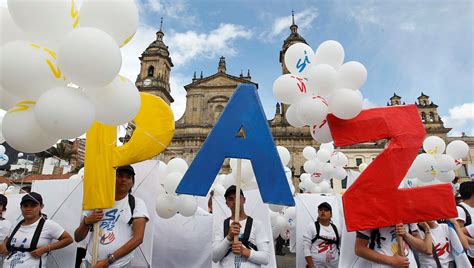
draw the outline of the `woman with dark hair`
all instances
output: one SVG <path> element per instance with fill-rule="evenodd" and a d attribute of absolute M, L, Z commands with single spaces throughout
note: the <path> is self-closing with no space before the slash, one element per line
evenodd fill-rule
<path fill-rule="evenodd" d="M 8 200 L 6 196 L 2 194 L 0 194 L 0 244 L 4 244 L 3 243 L 11 228 L 11 222 L 7 220 L 3 217 L 4 212 L 6 211 L 6 207 L 8 202 Z M 4 256 L 0 256 L 0 266 L 2 266 L 4 261 Z"/>
<path fill-rule="evenodd" d="M 31 192 L 23 196 L 20 205 L 23 218 L 13 229 L 5 240 L 1 250 L 7 255 L 3 267 L 46 267 L 47 260 L 47 256 L 51 251 L 63 248 L 72 243 L 72 237 L 59 225 L 54 221 L 45 219 L 41 211 L 44 205 L 41 195 L 35 192 Z"/>
<path fill-rule="evenodd" d="M 318 205 L 318 217 L 316 222 L 309 224 L 303 236 L 303 249 L 305 258 L 307 265 L 305 266 L 311 268 L 318 267 L 338 267 L 340 250 L 339 251 L 340 243 L 340 236 L 337 227 L 331 222 L 332 216 L 332 208 L 330 204 L 326 202 L 324 202 Z"/>

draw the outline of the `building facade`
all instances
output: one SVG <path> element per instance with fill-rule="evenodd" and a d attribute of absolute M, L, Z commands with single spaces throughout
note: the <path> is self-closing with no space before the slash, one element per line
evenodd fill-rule
<path fill-rule="evenodd" d="M 206 77 L 201 76 L 197 78 L 195 73 L 191 82 L 184 87 L 186 91 L 186 107 L 184 115 L 176 122 L 176 130 L 172 141 L 168 148 L 158 158 L 166 162 L 177 156 L 184 159 L 190 164 L 198 152 L 212 128 L 218 119 L 233 92 L 238 84 L 243 83 L 252 84 L 258 87 L 257 83 L 251 80 L 250 71 L 246 74 L 234 75 L 227 73 L 225 58 L 221 56 L 219 60 L 216 73 Z M 135 83 L 140 91 L 151 93 L 161 97 L 168 103 L 173 102 L 169 84 L 170 70 L 173 66 L 169 55 L 168 48 L 163 42 L 163 33 L 161 24 L 155 41 L 145 50 L 140 58 L 142 67 Z M 305 160 L 302 154 L 303 149 L 307 146 L 319 147 L 317 143 L 310 135 L 309 127 L 295 128 L 288 123 L 285 117 L 285 113 L 288 106 L 282 103 L 276 103 L 274 119 L 267 120 L 276 144 L 286 147 L 291 153 L 292 157 L 289 165 L 296 178 L 302 173 Z M 446 136 L 451 128 L 446 128 L 438 113 L 438 106 L 431 101 L 427 95 L 421 93 L 416 102 L 421 117 L 426 129 L 428 136 L 435 135 L 439 136 L 447 142 L 456 139 L 462 139 L 470 145 L 470 155 L 464 160 L 465 164 L 459 174 L 463 177 L 468 176 L 466 165 L 474 162 L 474 137 L 468 137 L 453 138 Z M 370 163 L 383 149 L 386 141 L 382 140 L 341 148 L 340 151 L 346 154 L 349 160 L 348 168 L 355 169 L 362 163 Z M 301 42 L 306 43 L 305 39 L 298 33 L 298 28 L 293 19 L 289 35 L 284 41 L 279 56 L 283 75 L 288 72 L 283 59 L 286 51 L 292 44 Z M 401 97 L 394 94 L 386 106 L 403 105 Z M 228 171 L 229 167 L 226 161 L 222 171 Z"/>

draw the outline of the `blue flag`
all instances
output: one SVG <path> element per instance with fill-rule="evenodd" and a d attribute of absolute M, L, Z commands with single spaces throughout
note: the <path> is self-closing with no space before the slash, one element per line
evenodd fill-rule
<path fill-rule="evenodd" d="M 237 88 L 228 103 L 218 121 L 212 130 L 192 163 L 177 188 L 176 193 L 193 195 L 206 196 L 226 157 L 227 158 L 236 158 L 249 159 L 252 165 L 263 202 L 268 203 L 292 206 L 295 204 L 285 175 L 284 169 L 271 134 L 265 114 L 258 96 L 256 86 L 248 84 L 241 84 Z"/>

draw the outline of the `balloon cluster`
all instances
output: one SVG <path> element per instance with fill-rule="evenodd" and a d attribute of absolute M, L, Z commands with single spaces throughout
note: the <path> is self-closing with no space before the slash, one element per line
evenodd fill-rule
<path fill-rule="evenodd" d="M 8 163 L 9 159 L 8 155 L 5 154 L 6 150 L 6 148 L 2 145 L 0 145 L 0 167 L 6 165 Z"/>
<path fill-rule="evenodd" d="M 446 183 L 447 182 L 451 182 L 455 177 L 455 173 L 454 171 L 462 166 L 462 158 L 465 158 L 469 152 L 469 146 L 464 141 L 458 140 L 452 141 L 446 146 L 444 140 L 437 136 L 428 136 L 423 143 L 423 147 L 424 153 L 418 155 L 412 164 L 406 175 L 407 178 L 412 180 L 416 178 L 417 180 L 417 184 L 424 184 L 436 182 Z"/>
<path fill-rule="evenodd" d="M 303 149 L 303 155 L 306 161 L 303 166 L 305 173 L 301 174 L 300 179 L 301 181 L 299 186 L 302 191 L 309 193 L 327 193 L 331 191 L 330 180 L 332 179 L 343 180 L 348 175 L 344 167 L 348 164 L 348 159 L 344 153 L 335 151 L 332 143 L 323 143 L 317 152 L 315 148 L 308 146 Z"/>
<path fill-rule="evenodd" d="M 158 194 L 156 201 L 156 213 L 162 218 L 167 219 L 172 217 L 178 213 L 183 216 L 189 217 L 195 214 L 198 206 L 196 198 L 194 196 L 186 195 L 180 195 L 176 194 L 176 189 L 185 173 L 188 168 L 186 161 L 180 158 L 174 158 L 166 164 L 160 161 L 158 169 L 158 174 L 160 178 L 164 178 L 160 182 Z"/>
<path fill-rule="evenodd" d="M 273 239 L 275 239 L 280 235 L 284 240 L 288 240 L 290 236 L 290 233 L 295 232 L 296 224 L 296 211 L 295 207 L 286 207 L 275 205 L 269 205 L 270 212 L 270 216 L 272 232 Z"/>
<path fill-rule="evenodd" d="M 232 158 L 229 163 L 232 170 L 232 172 L 228 174 L 221 174 L 217 176 L 212 187 L 216 196 L 223 196 L 226 189 L 232 185 L 236 185 L 237 169 L 237 159 Z M 241 189 L 245 191 L 248 190 L 253 190 L 258 188 L 257 182 L 254 174 L 252 166 L 251 161 L 246 159 L 242 159 L 241 170 Z M 279 154 L 291 192 L 294 194 L 295 190 L 292 179 L 292 174 L 291 170 L 287 167 L 291 159 L 290 153 L 288 149 L 282 146 L 277 146 L 277 150 Z"/>
<path fill-rule="evenodd" d="M 283 75 L 276 79 L 273 85 L 273 91 L 277 99 L 282 102 L 290 105 L 286 113 L 286 118 L 289 124 L 295 127 L 301 127 L 307 125 L 311 127 L 311 135 L 317 142 L 326 143 L 332 140 L 326 117 L 329 112 L 342 119 L 352 119 L 362 111 L 363 97 L 359 90 L 366 80 L 367 74 L 365 67 L 361 63 L 354 61 L 344 63 L 344 49 L 341 44 L 336 41 L 330 40 L 322 43 L 314 53 L 309 45 L 298 43 L 290 46 L 285 54 L 285 65 L 291 73 Z"/>
<path fill-rule="evenodd" d="M 16 186 L 12 185 L 8 186 L 8 184 L 4 183 L 0 183 L 0 194 L 6 194 L 4 195 L 13 194 L 18 194 L 20 190 L 20 188 Z"/>
<path fill-rule="evenodd" d="M 129 42 L 134 35 L 138 26 L 138 10 L 133 0 L 89 0 L 84 2 L 79 11 L 73 0 L 40 1 L 36 0 L 8 0 L 8 8 L 1 7 L 0 22 L 8 29 L 0 38 L 0 108 L 9 112 L 4 116 L 1 131 L 8 144 L 20 151 L 31 153 L 42 151 L 55 144 L 58 139 L 70 139 L 83 135 L 95 120 L 108 125 L 120 125 L 131 121 L 139 110 L 141 99 L 138 91 L 133 82 L 119 75 L 122 59 L 120 48 Z"/>

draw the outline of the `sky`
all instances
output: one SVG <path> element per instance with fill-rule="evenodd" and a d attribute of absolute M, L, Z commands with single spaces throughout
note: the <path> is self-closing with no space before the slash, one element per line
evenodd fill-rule
<path fill-rule="evenodd" d="M 294 10 L 298 31 L 313 49 L 326 40 L 335 40 L 341 43 L 345 50 L 345 62 L 355 60 L 364 64 L 368 72 L 368 79 L 361 89 L 365 100 L 365 107 L 386 106 L 388 99 L 396 92 L 407 104 L 415 102 L 422 91 L 437 105 L 445 126 L 453 128 L 449 135 L 458 136 L 463 132 L 474 137 L 474 25 L 474 10 L 473 1 L 409 1 L 405 0 L 367 1 L 284 1 L 270 0 L 256 1 L 204 0 L 200 1 L 182 0 L 136 0 L 141 16 L 138 31 L 130 43 L 121 49 L 123 60 L 121 74 L 135 81 L 140 65 L 138 57 L 155 38 L 155 32 L 159 30 L 160 18 L 164 18 L 163 30 L 165 34 L 164 41 L 169 48 L 174 67 L 171 71 L 171 90 L 175 101 L 172 105 L 177 120 L 182 116 L 185 106 L 185 91 L 183 86 L 191 82 L 194 71 L 209 76 L 216 73 L 220 55 L 226 58 L 228 74 L 238 76 L 243 69 L 245 75 L 249 69 L 254 82 L 259 84 L 259 94 L 268 118 L 273 118 L 277 101 L 272 92 L 272 84 L 281 74 L 279 55 L 284 39 L 290 34 L 291 11 Z M 6 0 L 0 0 L 0 5 L 6 6 Z"/>

